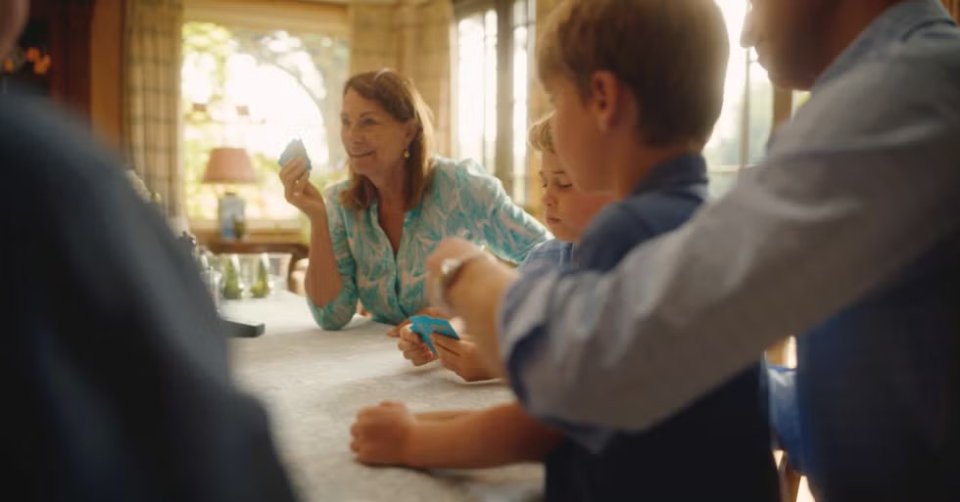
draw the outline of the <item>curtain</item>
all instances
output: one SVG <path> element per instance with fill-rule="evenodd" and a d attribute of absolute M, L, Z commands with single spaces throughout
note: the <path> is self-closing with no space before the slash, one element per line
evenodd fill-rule
<path fill-rule="evenodd" d="M 125 84 L 124 126 L 128 159 L 132 166 L 145 182 L 151 191 L 159 195 L 162 207 L 171 220 L 178 220 L 182 215 L 180 144 L 180 100 L 181 32 L 183 9 L 182 0 L 128 0 L 125 16 Z"/>
<path fill-rule="evenodd" d="M 392 68 L 412 79 L 432 112 L 436 134 L 436 146 L 439 153 L 449 156 L 451 149 L 450 129 L 451 113 L 451 44 L 453 16 L 451 0 L 404 0 L 395 5 L 388 6 L 353 3 L 350 8 L 351 42 L 351 73 L 374 70 L 386 67 Z"/>
<path fill-rule="evenodd" d="M 955 19 L 960 23 L 960 0 L 943 0 L 943 4 Z"/>

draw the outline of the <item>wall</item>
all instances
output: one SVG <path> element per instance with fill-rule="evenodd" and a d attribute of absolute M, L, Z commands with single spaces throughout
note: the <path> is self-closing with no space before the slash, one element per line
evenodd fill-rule
<path fill-rule="evenodd" d="M 94 130 L 99 134 L 113 147 L 119 148 L 122 142 L 123 78 L 122 48 L 123 40 L 123 22 L 124 0 L 96 0 L 93 5 L 90 46 L 90 122 Z"/>

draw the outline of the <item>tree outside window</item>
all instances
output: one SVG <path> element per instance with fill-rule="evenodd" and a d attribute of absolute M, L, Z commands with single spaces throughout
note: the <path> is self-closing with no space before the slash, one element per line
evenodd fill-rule
<path fill-rule="evenodd" d="M 193 221 L 216 220 L 218 189 L 201 183 L 209 151 L 220 146 L 244 147 L 249 153 L 259 180 L 256 185 L 233 187 L 247 202 L 248 219 L 297 223 L 298 211 L 284 200 L 282 186 L 277 175 L 279 168 L 276 160 L 290 139 L 301 137 L 314 166 L 312 180 L 320 186 L 346 175 L 344 164 L 345 156 L 339 141 L 338 117 L 341 99 L 340 92 L 348 74 L 349 47 L 345 39 L 321 34 L 295 34 L 280 30 L 270 31 L 226 26 L 203 22 L 186 22 L 183 28 L 182 92 L 184 163 L 184 184 L 187 215 Z"/>

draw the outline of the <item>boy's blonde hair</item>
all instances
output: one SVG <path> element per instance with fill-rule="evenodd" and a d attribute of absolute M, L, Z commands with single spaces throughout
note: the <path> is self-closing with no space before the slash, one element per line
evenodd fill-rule
<path fill-rule="evenodd" d="M 553 117 L 553 113 L 550 113 L 539 120 L 530 127 L 528 135 L 528 142 L 532 148 L 539 152 L 554 154 L 556 153 L 553 140 L 550 123 Z"/>
<path fill-rule="evenodd" d="M 576 84 L 584 101 L 590 95 L 590 78 L 596 71 L 609 71 L 631 90 L 639 105 L 637 120 L 644 143 L 653 146 L 665 146 L 693 140 L 705 144 L 721 111 L 729 46 L 725 24 L 721 12 L 713 0 L 566 0 L 548 17 L 538 43 L 537 68 L 543 83 L 561 75 Z"/>

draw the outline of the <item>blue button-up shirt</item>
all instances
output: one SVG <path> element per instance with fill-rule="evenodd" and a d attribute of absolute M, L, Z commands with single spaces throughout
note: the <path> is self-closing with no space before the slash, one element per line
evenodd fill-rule
<path fill-rule="evenodd" d="M 532 273 L 538 270 L 545 269 L 549 270 L 558 268 L 570 263 L 574 260 L 574 244 L 554 238 L 544 242 L 538 245 L 531 250 L 524 261 L 518 266 L 517 272 L 521 274 Z"/>
<path fill-rule="evenodd" d="M 920 0 L 896 4 L 875 20 L 818 80 L 808 103 L 777 133 L 762 167 L 749 171 L 729 194 L 700 211 L 686 226 L 634 249 L 611 273 L 545 274 L 520 279 L 501 313 L 500 339 L 512 380 L 526 408 L 536 416 L 630 428 L 647 427 L 676 412 L 753 361 L 769 346 L 785 336 L 828 327 L 802 343 L 799 362 L 824 376 L 798 382 L 807 450 L 804 454 L 814 488 L 825 497 L 897 497 L 908 491 L 956 494 L 960 436 L 960 319 L 960 252 L 952 244 L 960 229 L 960 33 L 938 1 Z M 840 319 L 842 329 L 829 329 L 830 319 Z M 809 394 L 829 389 L 820 399 Z"/>

